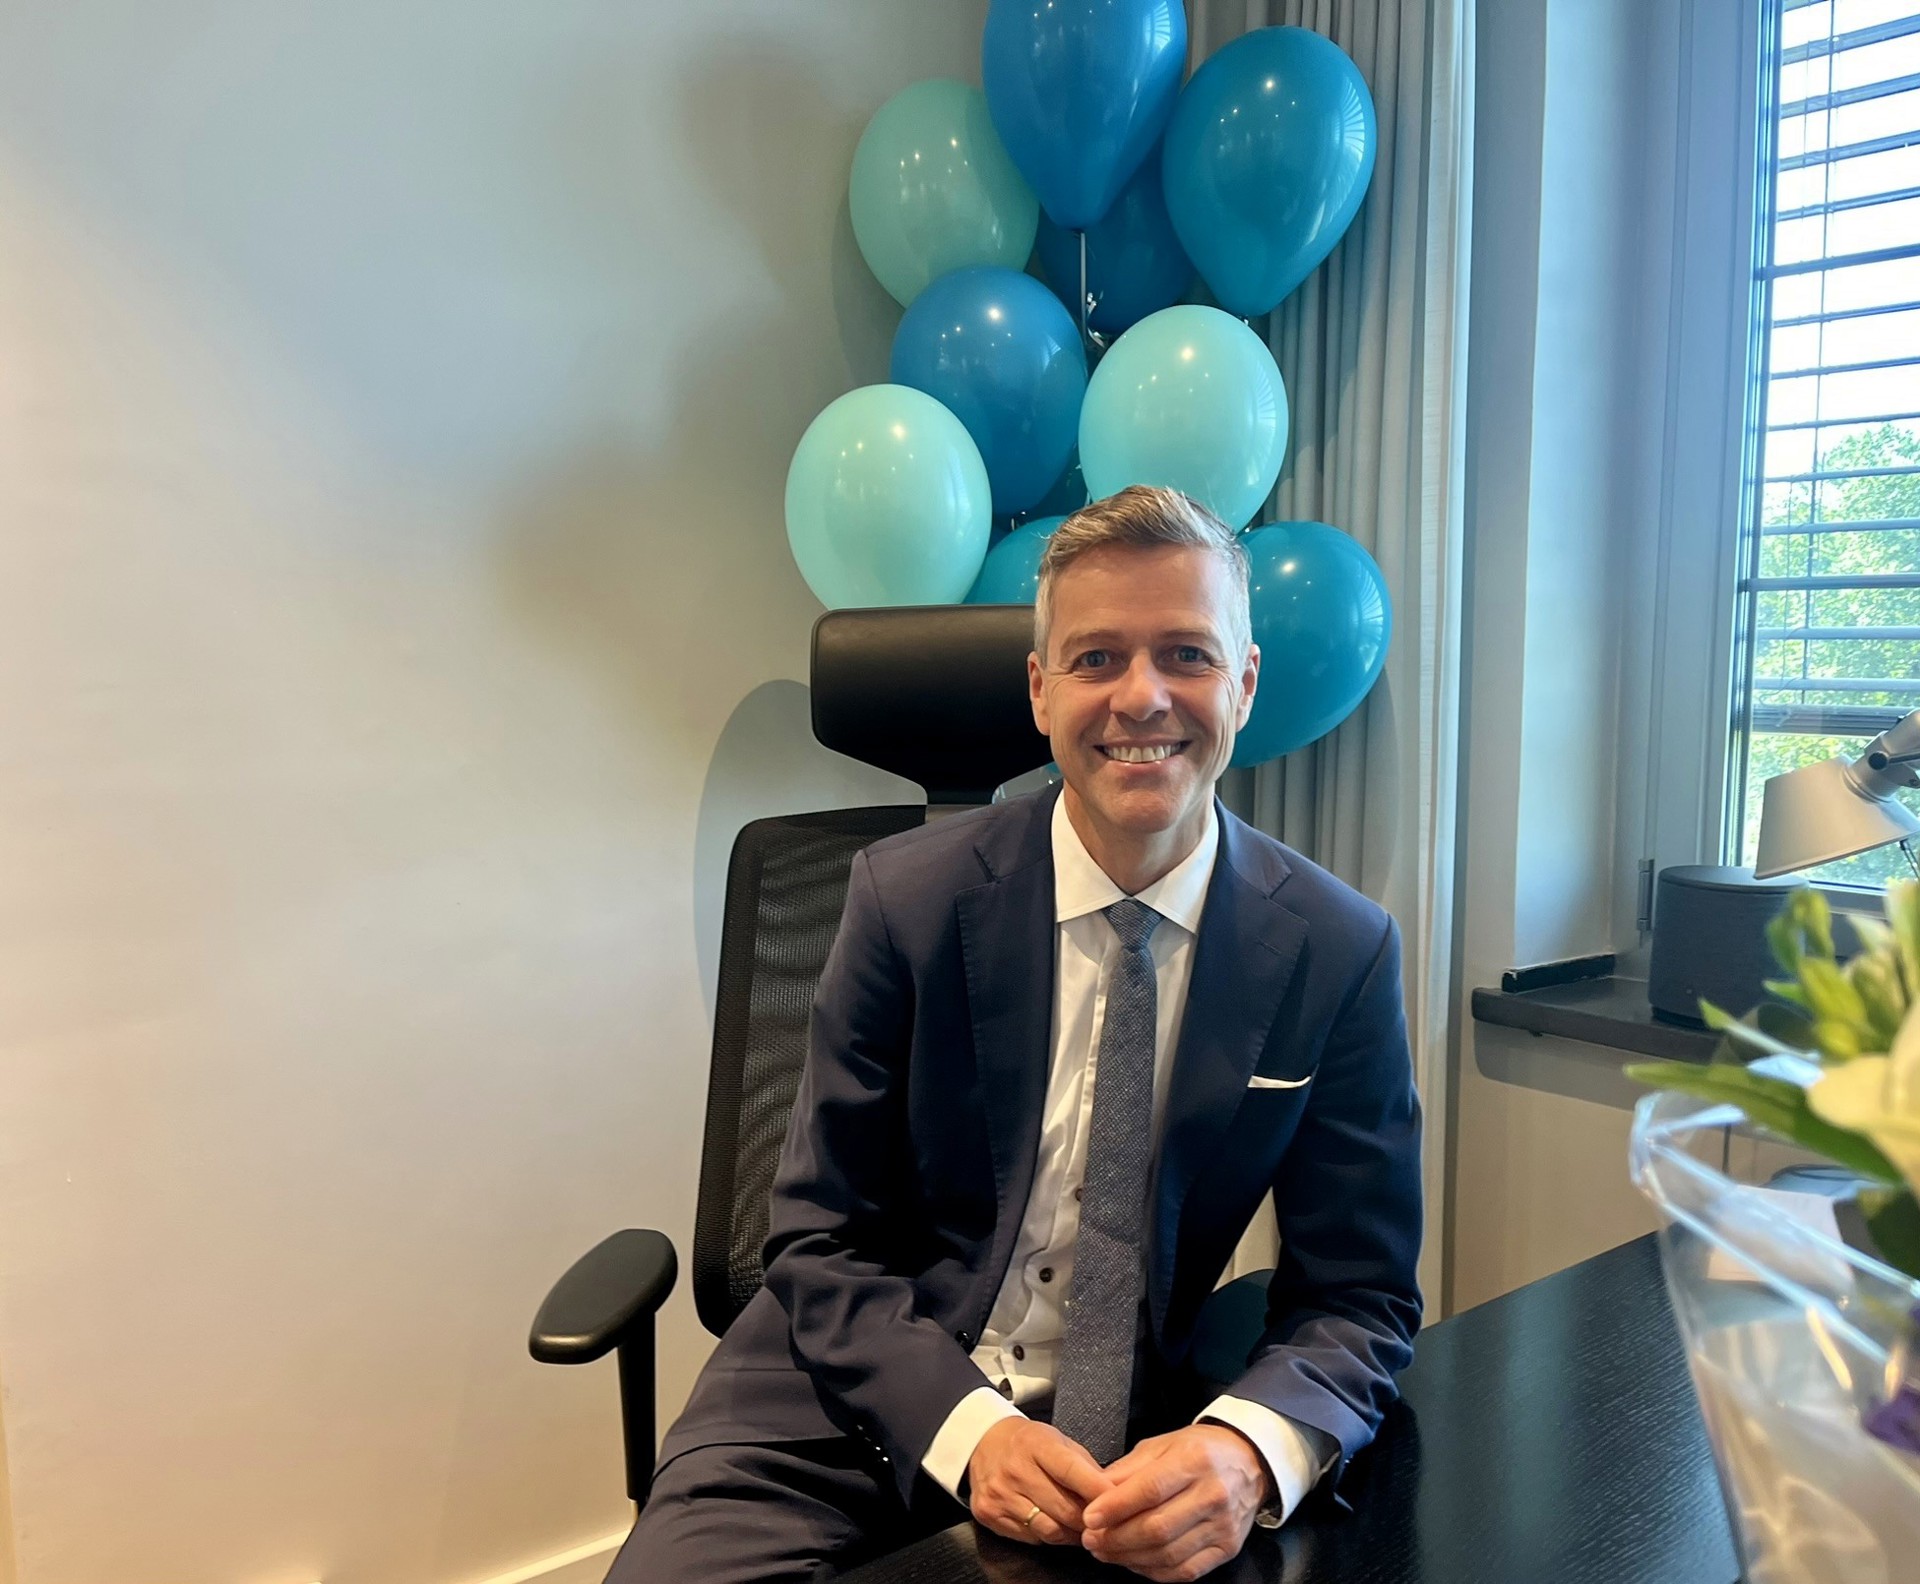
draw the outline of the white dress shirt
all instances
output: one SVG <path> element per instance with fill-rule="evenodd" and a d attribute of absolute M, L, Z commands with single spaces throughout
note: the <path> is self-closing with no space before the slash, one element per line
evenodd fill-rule
<path fill-rule="evenodd" d="M 1068 1309 L 1100 1038 L 1111 972 L 1121 947 L 1102 910 L 1127 896 L 1094 862 L 1070 822 L 1063 797 L 1055 802 L 1052 823 L 1056 916 L 1051 1054 L 1035 1175 L 1009 1267 L 981 1339 L 970 1356 L 986 1380 L 958 1403 L 922 1458 L 926 1473 L 957 1499 L 975 1447 L 991 1425 L 1051 1396 Z M 1209 805 L 1205 832 L 1189 857 L 1136 896 L 1163 917 L 1149 943 L 1157 979 L 1153 1116 L 1155 1161 L 1196 941 L 1219 842 L 1218 820 Z M 1328 1438 L 1257 1403 L 1222 1395 L 1200 1417 L 1240 1430 L 1257 1448 L 1273 1478 L 1278 1499 L 1262 1515 L 1262 1523 L 1277 1524 L 1298 1505 L 1328 1461 Z"/>

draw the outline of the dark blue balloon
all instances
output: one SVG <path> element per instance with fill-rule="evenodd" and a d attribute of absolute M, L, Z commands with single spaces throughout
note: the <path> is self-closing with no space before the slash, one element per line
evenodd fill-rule
<path fill-rule="evenodd" d="M 1174 228 L 1189 256 L 1223 307 L 1244 318 L 1266 313 L 1292 292 L 1338 243 L 1359 208 L 1373 170 L 1377 140 L 1376 112 L 1365 82 L 1352 60 L 1331 41 L 1304 28 L 1284 26 L 1258 29 L 1239 38 L 1208 59 L 1185 87 L 1169 128 L 1162 156 L 1165 195 Z"/>
<path fill-rule="evenodd" d="M 1033 520 L 1015 529 L 993 546 L 964 602 L 972 604 L 1033 604 L 1037 596 L 1039 567 L 1049 536 L 1066 519 L 1060 515 Z"/>
<path fill-rule="evenodd" d="M 1118 334 L 1149 314 L 1182 301 L 1194 279 L 1194 270 L 1173 228 L 1163 197 L 1161 163 L 1156 153 L 1148 158 L 1127 184 L 1105 216 L 1085 231 L 1087 288 L 1095 303 L 1088 319 L 1091 327 L 1107 335 Z M 1080 286 L 1080 234 L 1061 228 L 1042 215 L 1037 238 L 1037 253 L 1049 283 L 1077 318 Z"/>
<path fill-rule="evenodd" d="M 982 80 L 991 118 L 1006 149 L 1054 223 L 1071 230 L 1085 229 L 1103 216 L 1166 129 L 1183 76 L 1187 46 L 1185 11 L 1179 0 L 992 0 L 982 36 Z"/>
<path fill-rule="evenodd" d="M 1062 474 L 1053 486 L 1031 509 L 1033 516 L 1066 516 L 1089 503 L 1090 497 L 1079 463 L 1076 448 L 1075 454 Z"/>
<path fill-rule="evenodd" d="M 1244 768 L 1279 757 L 1324 736 L 1349 716 L 1365 698 L 1383 668 L 1391 631 L 1391 611 L 1383 574 L 1367 551 L 1341 530 L 1317 522 L 1289 522 L 1252 529 L 1240 536 L 1251 558 L 1252 639 L 1262 652 L 1257 690 L 1249 722 L 1237 736 L 1231 763 Z"/>
<path fill-rule="evenodd" d="M 988 471 L 994 513 L 1019 513 L 1039 502 L 1061 476 L 1073 451 L 1087 379 L 1086 356 L 1076 323 L 1045 285 L 1030 276 L 996 266 L 955 271 L 934 281 L 917 296 L 901 320 L 892 345 L 890 381 L 928 393 L 957 416 L 977 446 Z"/>

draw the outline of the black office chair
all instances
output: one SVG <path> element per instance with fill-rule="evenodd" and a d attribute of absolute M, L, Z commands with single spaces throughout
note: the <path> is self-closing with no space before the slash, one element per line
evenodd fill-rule
<path fill-rule="evenodd" d="M 839 924 L 853 856 L 867 844 L 955 808 L 989 802 L 995 787 L 1046 762 L 1050 749 L 1032 724 L 1025 670 L 1033 623 L 1030 607 L 954 606 L 830 612 L 816 624 L 811 652 L 814 735 L 826 746 L 919 783 L 929 804 L 846 809 L 754 821 L 734 841 L 727 880 L 699 1195 L 692 1249 L 695 1308 L 708 1331 L 721 1336 L 761 1285 L 770 1189 L 803 1065 L 812 997 Z M 678 1263 L 672 1243 L 658 1231 L 624 1230 L 602 1241 L 562 1276 L 539 1309 L 528 1344 L 535 1360 L 559 1364 L 584 1364 L 617 1350 L 629 1495 L 644 1504 L 655 1459 L 655 1316 L 675 1285 Z"/>

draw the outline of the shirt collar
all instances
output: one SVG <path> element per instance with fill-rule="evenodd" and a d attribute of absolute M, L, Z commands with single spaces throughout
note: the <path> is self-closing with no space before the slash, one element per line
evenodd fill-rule
<path fill-rule="evenodd" d="M 1055 801 L 1052 817 L 1052 840 L 1057 924 L 1101 910 L 1127 896 L 1090 856 L 1068 816 L 1063 792 Z M 1205 829 L 1192 852 L 1173 869 L 1137 894 L 1139 901 L 1196 936 L 1219 845 L 1218 817 L 1209 799 Z"/>

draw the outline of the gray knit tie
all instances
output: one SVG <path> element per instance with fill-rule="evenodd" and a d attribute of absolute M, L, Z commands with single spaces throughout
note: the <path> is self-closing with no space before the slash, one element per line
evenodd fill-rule
<path fill-rule="evenodd" d="M 1053 1424 L 1105 1465 L 1124 1453 L 1139 1312 L 1145 1285 L 1144 1247 L 1151 1146 L 1157 1007 L 1155 971 L 1148 943 L 1162 916 L 1135 899 L 1126 899 L 1103 910 L 1123 948 L 1111 972 L 1094 1077 L 1095 1088 L 1068 1316 L 1057 1375 Z"/>

